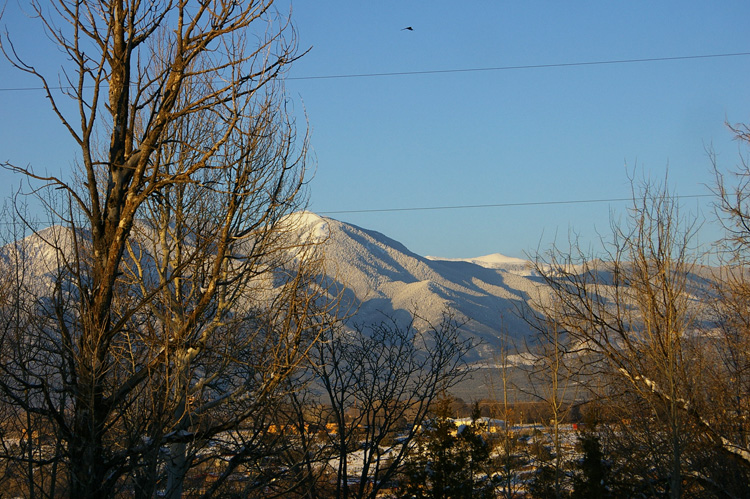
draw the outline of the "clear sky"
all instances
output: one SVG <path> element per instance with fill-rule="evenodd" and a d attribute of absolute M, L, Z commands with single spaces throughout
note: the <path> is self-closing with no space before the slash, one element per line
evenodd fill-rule
<path fill-rule="evenodd" d="M 698 56 L 750 52 L 750 1 L 530 1 L 290 0 L 301 48 L 312 50 L 293 67 L 286 87 L 300 115 L 306 111 L 312 131 L 315 175 L 310 185 L 310 210 L 389 235 L 419 254 L 466 258 L 496 252 L 519 257 L 575 230 L 586 244 L 608 230 L 610 210 L 622 214 L 628 203 L 615 202 L 358 213 L 354 211 L 449 206 L 513 204 L 624 198 L 630 195 L 627 171 L 659 179 L 669 170 L 669 184 L 680 196 L 707 194 L 713 178 L 706 148 L 712 145 L 727 170 L 739 161 L 738 145 L 724 123 L 750 123 L 750 56 L 565 66 L 561 64 Z M 72 164 L 70 144 L 38 92 L 0 91 L 0 159 L 66 169 Z M 703 243 L 719 234 L 711 220 L 710 198 L 684 199 L 685 209 L 710 217 L 700 234 Z M 550 67 L 312 79 L 308 77 L 535 66 Z M 0 88 L 13 88 L 35 82 L 0 65 Z M 4 25 L 20 25 L 14 0 L 9 1 Z M 20 40 L 33 46 L 36 34 L 24 29 Z M 7 190 L 8 175 L 0 177 Z"/>

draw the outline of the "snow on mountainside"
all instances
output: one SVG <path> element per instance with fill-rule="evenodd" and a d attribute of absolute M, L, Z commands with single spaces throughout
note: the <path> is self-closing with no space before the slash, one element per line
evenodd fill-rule
<path fill-rule="evenodd" d="M 289 229 L 294 233 L 301 234 L 318 244 L 324 258 L 326 274 L 334 290 L 342 291 L 343 311 L 353 313 L 351 321 L 361 324 L 378 323 L 391 318 L 404 323 L 410 320 L 412 312 L 438 326 L 445 311 L 451 309 L 458 320 L 465 323 L 463 330 L 478 340 L 470 359 L 490 366 L 502 336 L 506 336 L 520 346 L 531 329 L 518 315 L 518 311 L 531 300 L 546 294 L 546 287 L 527 261 L 495 254 L 469 259 L 443 259 L 417 255 L 398 242 L 380 233 L 307 212 L 301 212 L 288 216 Z M 52 226 L 0 250 L 0 264 L 9 264 L 18 256 L 28 264 L 26 278 L 41 294 L 51 289 L 53 277 L 62 264 L 51 245 L 71 249 L 64 251 L 71 257 L 73 245 L 69 230 Z M 705 288 L 712 275 L 711 268 L 694 268 L 690 277 L 696 289 Z M 607 262 L 599 262 L 596 278 L 603 283 L 610 279 Z"/>
<path fill-rule="evenodd" d="M 549 291 L 527 261 L 495 254 L 469 259 L 444 259 L 417 255 L 398 242 L 380 233 L 307 212 L 291 214 L 285 221 L 292 237 L 299 235 L 317 244 L 324 258 L 326 275 L 333 292 L 341 292 L 343 313 L 353 313 L 349 321 L 363 325 L 386 321 L 392 318 L 404 324 L 408 322 L 415 309 L 419 317 L 438 326 L 446 309 L 452 310 L 457 320 L 465 323 L 462 329 L 466 335 L 474 338 L 476 347 L 467 358 L 483 373 L 454 388 L 454 394 L 471 398 L 486 396 L 491 387 L 481 383 L 480 378 L 496 376 L 496 354 L 504 336 L 521 349 L 532 329 L 518 316 L 519 310 L 528 304 L 530 299 L 546 296 Z M 41 296 L 53 291 L 55 277 L 61 269 L 61 260 L 52 247 L 62 248 L 68 260 L 73 261 L 71 232 L 65 228 L 51 227 L 0 249 L 0 270 L 16 261 L 23 261 L 25 284 Z M 690 272 L 691 286 L 698 290 L 707 288 L 716 269 L 698 266 Z M 611 282 L 611 266 L 606 262 L 596 262 L 595 277 L 600 284 Z M 533 359 L 529 353 L 521 353 L 508 359 L 512 365 L 528 364 Z M 260 293 L 273 293 L 273 283 L 259 285 Z M 291 252 L 299 251 L 290 243 Z"/>
<path fill-rule="evenodd" d="M 387 316 L 407 321 L 411 312 L 416 310 L 419 316 L 437 325 L 443 313 L 448 307 L 455 312 L 458 319 L 467 321 L 464 330 L 478 339 L 479 346 L 472 355 L 473 360 L 491 360 L 500 336 L 506 334 L 517 339 L 529 334 L 529 326 L 517 317 L 517 309 L 538 292 L 540 284 L 532 276 L 525 261 L 496 255 L 470 260 L 453 260 L 422 257 L 412 252 L 400 243 L 380 233 L 309 213 L 299 214 L 299 222 L 307 227 L 322 244 L 328 276 L 338 285 L 346 289 L 344 296 L 348 305 L 357 312 L 353 320 L 359 323 L 380 322 Z"/>
<path fill-rule="evenodd" d="M 327 276 L 336 290 L 343 290 L 344 311 L 356 311 L 351 320 L 359 324 L 377 323 L 391 317 L 401 322 L 409 321 L 414 310 L 423 319 L 438 326 L 445 311 L 451 309 L 459 321 L 466 321 L 463 331 L 479 340 L 470 360 L 491 362 L 501 335 L 521 339 L 529 333 L 529 328 L 517 315 L 517 310 L 541 289 L 538 279 L 530 272 L 527 262 L 496 254 L 468 260 L 427 258 L 413 253 L 400 243 L 380 233 L 307 212 L 290 215 L 287 220 L 290 229 L 306 235 L 319 245 L 324 257 Z M 10 259 L 14 251 L 22 252 L 26 261 L 31 261 L 31 277 L 43 294 L 49 286 L 60 264 L 52 245 L 67 248 L 73 248 L 69 230 L 58 227 L 46 229 L 0 251 L 0 260 Z"/>

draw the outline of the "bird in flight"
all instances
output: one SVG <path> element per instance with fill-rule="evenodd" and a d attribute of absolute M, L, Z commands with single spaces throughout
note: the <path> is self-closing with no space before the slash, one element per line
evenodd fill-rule
<path fill-rule="evenodd" d="M 409 26 L 404 28 L 403 27 L 402 31 L 405 30 L 412 31 L 414 30 L 413 27 Z"/>

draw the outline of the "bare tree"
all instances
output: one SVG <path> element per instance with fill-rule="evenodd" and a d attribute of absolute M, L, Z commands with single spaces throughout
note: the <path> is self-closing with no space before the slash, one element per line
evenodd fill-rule
<path fill-rule="evenodd" d="M 747 307 L 750 303 L 750 209 L 750 165 L 747 158 L 747 153 L 750 142 L 750 130 L 747 125 L 737 124 L 728 126 L 741 146 L 740 163 L 727 173 L 723 172 L 715 155 L 710 152 L 716 177 L 717 217 L 725 230 L 725 234 L 718 246 L 721 265 L 713 275 L 714 299 L 709 302 L 713 313 L 706 357 L 701 372 L 711 390 L 711 396 L 691 406 L 691 412 L 712 437 L 732 458 L 729 463 L 722 463 L 724 467 L 740 465 L 744 470 L 735 472 L 736 477 L 745 476 L 750 472 L 750 428 L 748 424 L 750 413 L 750 375 L 749 337 L 750 318 Z M 726 480 L 717 479 L 714 474 L 714 482 L 728 485 Z"/>
<path fill-rule="evenodd" d="M 499 388 L 495 376 L 490 377 L 490 398 L 500 402 L 493 405 L 490 412 L 493 416 L 502 418 L 503 426 L 499 441 L 495 447 L 496 461 L 496 487 L 499 491 L 500 496 L 509 499 L 516 497 L 519 491 L 519 479 L 522 469 L 526 464 L 525 453 L 517 432 L 513 430 L 513 422 L 516 416 L 513 405 L 518 399 L 514 396 L 511 400 L 510 393 L 518 393 L 518 387 L 511 375 L 513 367 L 510 357 L 510 353 L 512 346 L 507 335 L 503 335 L 500 339 L 494 358 L 499 377 Z"/>
<path fill-rule="evenodd" d="M 529 356 L 534 361 L 524 367 L 529 381 L 528 388 L 524 390 L 528 395 L 544 404 L 551 417 L 549 424 L 552 434 L 552 457 L 553 478 L 552 489 L 556 498 L 562 497 L 566 484 L 565 466 L 567 461 L 562 442 L 561 425 L 569 414 L 577 395 L 579 379 L 579 371 L 568 336 L 558 323 L 553 309 L 547 308 L 545 317 L 531 316 L 526 317 L 529 323 L 538 333 L 526 346 Z M 539 471 L 543 477 L 549 472 L 542 466 Z"/>
<path fill-rule="evenodd" d="M 460 325 L 446 312 L 440 324 L 424 323 L 420 328 L 413 323 L 403 325 L 388 317 L 381 323 L 346 328 L 342 324 L 328 329 L 310 353 L 310 388 L 319 390 L 320 401 L 327 410 L 322 414 L 329 425 L 324 437 L 322 454 L 316 454 L 318 463 L 332 466 L 335 488 L 334 497 L 374 498 L 388 482 L 396 478 L 432 404 L 439 396 L 470 373 L 464 359 L 472 344 L 461 335 Z M 310 490 L 307 497 L 325 497 L 320 491 Z M 349 462 L 352 456 L 357 456 L 358 466 L 352 467 Z"/>
<path fill-rule="evenodd" d="M 187 469 L 208 462 L 194 459 L 212 438 L 233 439 L 238 457 L 257 447 L 228 432 L 239 429 L 301 359 L 310 341 L 308 314 L 316 303 L 315 269 L 304 256 L 294 230 L 280 230 L 286 215 L 302 204 L 306 138 L 297 139 L 279 78 L 296 56 L 295 38 L 288 21 L 273 10 L 273 0 L 158 1 L 145 4 L 137 0 L 57 0 L 50 4 L 31 1 L 30 6 L 52 40 L 66 55 L 58 81 L 37 71 L 5 36 L 1 50 L 17 68 L 38 78 L 56 115 L 80 148 L 80 167 L 71 178 L 44 175 L 30 168 L 4 164 L 49 192 L 63 193 L 60 203 L 47 205 L 61 229 L 36 234 L 36 242 L 52 251 L 56 271 L 45 274 L 47 293 L 35 288 L 29 296 L 34 305 L 23 309 L 31 333 L 17 339 L 31 359 L 16 358 L 4 367 L 3 394 L 26 413 L 43 418 L 61 440 L 56 461 L 69 478 L 64 492 L 73 497 L 106 497 L 126 485 L 147 496 L 162 485 L 170 496 L 179 496 Z M 154 478 L 164 445 L 169 447 L 166 482 Z M 244 461 L 238 458 L 226 463 L 222 477 Z M 123 484 L 123 476 L 142 476 L 134 485 Z M 68 114 L 64 98 L 72 99 L 75 110 Z"/>
<path fill-rule="evenodd" d="M 536 267 L 551 290 L 549 303 L 539 305 L 560 330 L 564 331 L 575 354 L 589 370 L 581 372 L 590 376 L 605 376 L 617 386 L 624 386 L 650 407 L 651 417 L 655 418 L 668 443 L 670 467 L 667 487 L 671 497 L 679 497 L 686 474 L 687 450 L 693 438 L 689 416 L 691 395 L 701 391 L 692 372 L 697 350 L 691 346 L 699 325 L 702 289 L 692 279 L 695 262 L 691 242 L 695 227 L 688 221 L 681 219 L 676 203 L 666 188 L 645 184 L 640 192 L 634 195 L 635 201 L 626 225 L 613 227 L 613 235 L 606 261 L 588 258 L 576 247 L 568 254 L 554 249 L 547 261 L 538 261 Z"/>
<path fill-rule="evenodd" d="M 305 225 L 295 216 L 281 218 L 296 201 L 302 178 L 286 178 L 295 172 L 287 157 L 293 129 L 274 115 L 283 111 L 274 107 L 274 101 L 263 100 L 245 115 L 253 122 L 242 128 L 253 131 L 251 135 L 239 134 L 222 154 L 223 168 L 203 172 L 199 179 L 163 190 L 146 204 L 146 221 L 136 226 L 127 250 L 123 280 L 137 286 L 137 300 L 153 295 L 144 314 L 149 328 L 133 328 L 147 333 L 134 342 L 148 346 L 141 352 L 163 352 L 170 362 L 154 364 L 162 368 L 153 398 L 158 408 L 150 413 L 172 415 L 149 429 L 150 433 L 181 436 L 169 447 L 167 495 L 179 495 L 184 477 L 197 451 L 206 459 L 205 444 L 212 442 L 212 433 L 236 426 L 252 414 L 260 426 L 248 434 L 259 435 L 266 422 L 257 417 L 270 407 L 274 393 L 304 355 L 315 335 L 315 327 L 308 316 L 321 303 L 312 301 L 318 294 L 317 279 L 322 271 L 314 246 L 307 238 Z M 209 116 L 194 116 L 171 134 L 175 140 L 161 149 L 153 161 L 179 168 L 191 161 L 200 144 L 210 147 L 216 134 L 211 131 L 223 129 Z M 234 448 L 232 453 L 248 452 L 256 443 L 257 438 Z M 214 301 L 203 300 L 213 280 L 217 283 Z M 267 204 L 268 193 L 273 191 L 277 205 Z M 273 126 L 255 123 L 259 116 Z M 228 248 L 224 255 L 215 251 L 221 246 Z M 194 428 L 200 428 L 201 438 L 197 438 Z"/>
<path fill-rule="evenodd" d="M 2 414 L 0 441 L 2 448 L 2 463 L 7 481 L 3 488 L 12 494 L 26 494 L 31 497 L 45 497 L 48 491 L 51 497 L 55 492 L 59 477 L 64 471 L 57 461 L 61 448 L 61 437 L 44 413 L 28 411 L 23 409 L 38 401 L 38 391 L 34 388 L 38 374 L 50 372 L 43 360 L 49 355 L 49 344 L 42 335 L 29 342 L 27 334 L 39 326 L 38 312 L 44 309 L 45 303 L 38 303 L 35 299 L 39 290 L 38 274 L 26 256 L 42 249 L 27 237 L 27 227 L 21 224 L 13 210 L 4 211 L 5 230 L 2 236 L 4 244 L 0 256 L 0 272 L 2 276 L 2 294 L 0 300 L 0 339 L 2 346 L 0 365 L 0 376 L 4 381 L 0 386 L 0 410 Z"/>

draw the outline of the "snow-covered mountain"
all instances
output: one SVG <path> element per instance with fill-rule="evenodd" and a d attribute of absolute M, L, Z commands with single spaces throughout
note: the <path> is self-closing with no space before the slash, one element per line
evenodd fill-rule
<path fill-rule="evenodd" d="M 439 324 L 445 311 L 450 309 L 458 321 L 464 323 L 462 331 L 474 339 L 475 347 L 467 360 L 488 368 L 485 372 L 494 370 L 496 354 L 506 337 L 505 345 L 523 349 L 524 341 L 533 331 L 518 314 L 529 302 L 547 294 L 546 287 L 529 262 L 497 254 L 465 259 L 448 259 L 431 256 L 425 257 L 413 253 L 402 244 L 380 233 L 308 212 L 288 216 L 292 232 L 311 238 L 323 255 L 327 279 L 333 290 L 341 292 L 344 312 L 353 314 L 349 320 L 362 325 L 381 322 L 390 318 L 407 323 L 415 310 L 419 317 L 435 325 Z M 71 250 L 62 252 L 71 257 L 73 245 L 70 231 L 59 227 L 50 227 L 26 238 L 19 244 L 6 246 L 0 249 L 0 264 L 23 260 L 29 286 L 41 295 L 52 291 L 54 277 L 60 269 L 61 261 L 53 246 Z M 690 279 L 695 290 L 706 289 L 716 269 L 698 266 L 692 269 Z M 476 377 L 460 390 L 471 396 L 486 396 L 487 388 Z M 611 279 L 606 262 L 601 262 L 597 271 L 597 281 L 604 283 Z M 511 364 L 527 364 L 530 354 L 520 353 L 511 357 Z M 701 300 L 697 293 L 694 300 Z"/>
<path fill-rule="evenodd" d="M 478 340 L 472 359 L 476 361 L 491 361 L 503 334 L 517 340 L 529 334 L 529 326 L 518 317 L 518 309 L 540 290 L 540 285 L 527 261 L 496 254 L 466 260 L 419 256 L 400 243 L 380 233 L 328 218 L 324 218 L 307 212 L 300 219 L 322 244 L 328 277 L 345 289 L 344 297 L 351 310 L 357 310 L 352 320 L 363 324 L 382 321 L 387 316 L 406 321 L 415 309 L 419 316 L 437 324 L 446 308 L 452 309 L 459 321 L 467 321 L 463 329 Z"/>
<path fill-rule="evenodd" d="M 351 321 L 364 325 L 393 318 L 398 321 L 408 322 L 415 311 L 423 319 L 438 326 L 445 311 L 451 310 L 459 322 L 464 322 L 463 331 L 474 338 L 476 346 L 469 360 L 491 363 L 503 336 L 508 336 L 512 341 L 521 340 L 530 333 L 529 327 L 518 315 L 518 310 L 543 288 L 527 261 L 496 254 L 464 260 L 421 256 L 412 252 L 402 244 L 380 233 L 307 212 L 289 215 L 288 222 L 318 243 L 324 258 L 327 277 L 336 290 L 342 291 L 344 312 L 353 312 Z M 69 230 L 58 227 L 50 227 L 26 238 L 22 244 L 6 246 L 0 253 L 1 258 L 10 258 L 14 252 L 22 251 L 21 259 L 29 263 L 31 279 L 44 295 L 61 263 L 52 247 L 73 248 Z"/>

